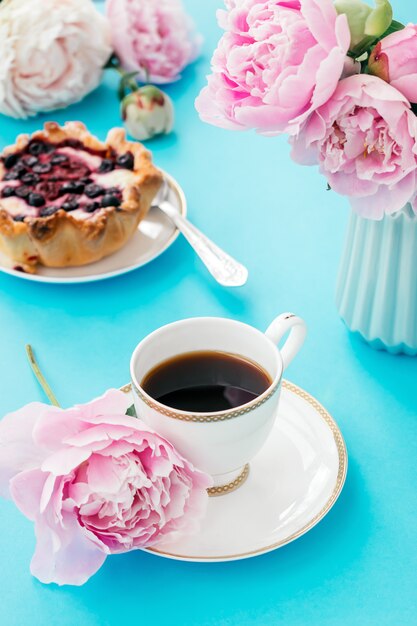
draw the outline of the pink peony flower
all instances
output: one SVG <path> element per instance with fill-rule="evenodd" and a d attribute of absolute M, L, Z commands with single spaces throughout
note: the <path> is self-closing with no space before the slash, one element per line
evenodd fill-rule
<path fill-rule="evenodd" d="M 346 15 L 337 15 L 332 0 L 230 0 L 227 4 L 229 11 L 218 11 L 219 24 L 226 30 L 212 58 L 212 74 L 208 78 L 208 84 L 196 99 L 196 107 L 202 120 L 221 127 L 234 130 L 255 128 L 262 132 L 295 132 L 312 111 L 327 101 L 333 93 L 342 74 L 350 41 L 350 33 Z"/>
<path fill-rule="evenodd" d="M 0 421 L 0 494 L 10 495 L 23 514 L 35 522 L 37 544 L 31 565 L 32 574 L 44 582 L 80 585 L 99 569 L 107 555 L 153 545 L 162 539 L 193 530 L 204 511 L 208 497 L 206 488 L 211 486 L 211 478 L 197 470 L 176 452 L 172 445 L 152 431 L 142 421 L 124 414 L 130 403 L 126 394 L 112 389 L 103 396 L 89 403 L 64 410 L 34 402 Z"/>
<path fill-rule="evenodd" d="M 106 0 L 106 13 L 111 23 L 114 49 L 124 68 L 129 71 L 137 71 L 140 82 L 169 83 L 179 79 L 181 71 L 198 56 L 202 39 L 195 31 L 194 25 L 191 19 L 186 13 L 180 0 Z"/>
<path fill-rule="evenodd" d="M 66 106 L 81 99 L 99 84 L 103 67 L 111 54 L 110 38 L 107 20 L 95 8 L 90 0 L 44 0 L 30 3 L 26 0 L 4 0 L 0 4 L 0 112 L 13 117 L 24 117 Z"/>
<path fill-rule="evenodd" d="M 294 160 L 303 164 L 318 164 L 333 190 L 348 197 L 354 210 L 364 217 L 382 219 L 385 213 L 391 214 L 399 210 L 415 196 L 417 180 L 417 118 L 411 111 L 409 102 L 401 93 L 378 78 L 366 75 L 355 75 L 341 81 L 331 99 L 310 117 L 297 137 L 292 138 Z M 417 210 L 417 203 L 413 201 Z"/>
<path fill-rule="evenodd" d="M 403 94 L 411 103 L 417 103 L 417 26 L 410 24 L 403 29 L 388 36 L 378 43 L 371 54 L 369 61 L 369 71 L 389 83 L 403 93 Z"/>

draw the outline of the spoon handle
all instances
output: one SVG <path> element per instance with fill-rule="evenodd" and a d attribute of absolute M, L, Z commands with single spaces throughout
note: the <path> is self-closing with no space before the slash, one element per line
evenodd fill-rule
<path fill-rule="evenodd" d="M 248 270 L 241 264 L 220 248 L 199 230 L 186 219 L 179 215 L 172 205 L 167 201 L 162 201 L 158 206 L 173 222 L 178 229 L 184 236 L 200 258 L 217 282 L 224 286 L 231 287 L 244 285 L 248 277 Z"/>

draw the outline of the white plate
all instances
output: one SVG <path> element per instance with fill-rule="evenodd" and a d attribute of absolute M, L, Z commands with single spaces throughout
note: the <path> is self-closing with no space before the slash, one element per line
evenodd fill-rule
<path fill-rule="evenodd" d="M 338 426 L 326 410 L 312 396 L 288 381 L 284 381 L 280 403 L 279 414 L 272 432 L 265 446 L 251 462 L 249 475 L 245 483 L 235 491 L 226 495 L 210 498 L 207 512 L 198 534 L 183 539 L 162 544 L 147 550 L 159 556 L 183 561 L 220 562 L 248 558 L 274 550 L 287 544 L 309 531 L 327 514 L 336 501 L 344 485 L 347 469 L 347 454 L 345 444 Z M 130 394 L 130 384 L 122 389 Z"/>
<path fill-rule="evenodd" d="M 152 261 L 165 251 L 178 237 L 179 232 L 169 219 L 159 209 L 151 209 L 146 218 L 140 223 L 136 232 L 124 247 L 115 253 L 95 263 L 78 267 L 56 268 L 39 267 L 35 275 L 14 270 L 9 258 L 0 252 L 0 271 L 24 279 L 38 282 L 57 283 L 76 283 L 96 281 L 120 275 L 138 268 Z M 170 191 L 169 199 L 181 215 L 185 217 L 187 212 L 185 195 L 178 183 L 170 176 L 164 172 Z"/>

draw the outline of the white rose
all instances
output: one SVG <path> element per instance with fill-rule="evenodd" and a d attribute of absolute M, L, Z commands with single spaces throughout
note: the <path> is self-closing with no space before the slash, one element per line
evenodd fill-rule
<path fill-rule="evenodd" d="M 0 112 L 13 117 L 22 117 L 62 107 L 79 100 L 99 84 L 103 67 L 111 54 L 110 35 L 108 22 L 95 8 L 90 0 L 4 0 L 0 4 Z"/>

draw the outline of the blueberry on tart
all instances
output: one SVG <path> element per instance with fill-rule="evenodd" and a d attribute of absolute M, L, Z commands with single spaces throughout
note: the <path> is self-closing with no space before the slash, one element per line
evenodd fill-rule
<path fill-rule="evenodd" d="M 115 128 L 109 131 L 106 141 L 102 143 L 88 132 L 84 125 L 78 122 L 68 122 L 63 127 L 48 121 L 42 131 L 35 132 L 32 136 L 20 135 L 15 145 L 7 147 L 0 157 L 0 249 L 18 265 L 29 271 L 35 271 L 37 263 L 51 267 L 59 267 L 83 265 L 96 261 L 120 249 L 130 238 L 149 209 L 162 181 L 162 174 L 152 165 L 151 154 L 139 143 L 126 141 L 124 129 Z"/>

